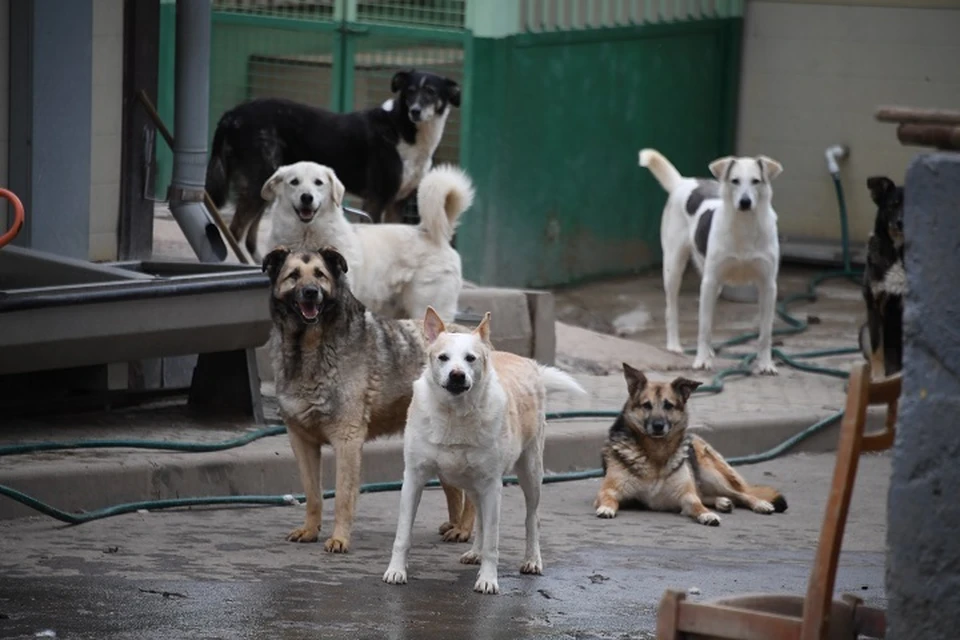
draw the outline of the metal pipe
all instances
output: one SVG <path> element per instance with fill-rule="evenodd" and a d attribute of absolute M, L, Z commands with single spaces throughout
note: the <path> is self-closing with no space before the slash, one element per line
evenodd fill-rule
<path fill-rule="evenodd" d="M 204 206 L 209 107 L 209 68 L 211 41 L 211 0 L 177 0 L 176 7 L 175 110 L 175 128 L 173 177 L 168 196 L 171 212 L 201 262 L 221 262 L 226 258 L 227 249 L 213 219 Z"/>
<path fill-rule="evenodd" d="M 844 145 L 834 145 L 826 149 L 825 154 L 827 166 L 834 183 L 840 215 L 842 256 L 844 272 L 852 273 L 852 261 L 849 240 L 848 218 L 842 184 L 840 176 L 839 160 L 845 159 L 849 154 L 849 148 Z"/>

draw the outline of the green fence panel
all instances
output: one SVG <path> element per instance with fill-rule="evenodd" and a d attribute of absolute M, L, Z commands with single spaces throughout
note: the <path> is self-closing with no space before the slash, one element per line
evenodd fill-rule
<path fill-rule="evenodd" d="M 502 40 L 475 40 L 473 80 L 469 87 L 474 133 L 465 163 L 477 183 L 477 202 L 465 218 L 457 239 L 466 277 L 488 285 L 547 286 L 647 269 L 660 261 L 659 228 L 665 194 L 646 169 L 638 167 L 638 149 L 649 146 L 662 150 L 684 175 L 706 175 L 709 161 L 732 150 L 736 92 L 736 71 L 730 73 L 739 51 L 739 19 L 690 21 L 609 29 L 522 34 Z"/>

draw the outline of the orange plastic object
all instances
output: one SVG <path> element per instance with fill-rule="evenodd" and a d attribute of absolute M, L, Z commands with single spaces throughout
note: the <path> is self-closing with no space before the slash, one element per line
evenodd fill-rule
<path fill-rule="evenodd" d="M 21 200 L 12 192 L 6 189 L 0 188 L 0 196 L 11 202 L 13 206 L 14 218 L 12 227 L 3 234 L 0 238 L 0 248 L 6 245 L 14 239 L 20 231 L 24 223 L 24 209 Z"/>

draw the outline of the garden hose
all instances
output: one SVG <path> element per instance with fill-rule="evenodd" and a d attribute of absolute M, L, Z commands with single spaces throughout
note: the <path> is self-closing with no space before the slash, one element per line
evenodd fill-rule
<path fill-rule="evenodd" d="M 151 500 L 121 504 L 82 513 L 69 513 L 8 486 L 0 485 L 0 494 L 52 518 L 71 525 L 81 524 L 108 517 L 135 512 L 188 507 L 238 505 L 287 505 L 304 501 L 304 495 L 284 496 L 252 495 L 220 496 Z M 217 443 L 173 442 L 142 440 L 101 440 L 25 443 L 0 447 L 0 457 L 29 453 L 92 448 L 126 448 L 199 453 L 225 450 L 240 447 L 260 439 L 283 434 L 287 430 L 282 426 L 271 426 L 250 432 L 242 436 Z M 786 297 L 777 307 L 777 314 L 789 326 L 776 329 L 773 335 L 793 335 L 806 330 L 808 321 L 790 316 L 788 307 L 795 302 L 816 300 L 816 286 L 826 280 L 836 278 L 855 279 L 859 276 L 850 269 L 822 274 L 812 279 L 806 291 Z M 801 362 L 815 358 L 859 353 L 859 348 L 838 348 L 791 354 L 787 354 L 778 348 L 773 350 L 774 357 L 786 365 L 803 371 L 845 379 L 849 376 L 846 371 Z M 841 410 L 821 420 L 767 451 L 756 454 L 726 459 L 732 465 L 753 464 L 773 459 L 841 419 L 843 414 Z M 721 393 L 728 377 L 752 375 L 751 366 L 756 357 L 755 353 L 731 354 L 739 362 L 716 373 L 709 384 L 698 387 L 697 393 Z M 543 479 L 544 484 L 603 477 L 602 468 L 582 471 L 548 474 Z M 591 410 L 548 413 L 547 420 L 560 420 L 582 418 L 616 418 L 620 412 Z M 367 483 L 360 487 L 360 493 L 374 493 L 400 490 L 402 481 Z M 756 332 L 739 335 L 714 346 L 716 352 L 751 341 L 757 337 Z M 504 477 L 504 485 L 517 484 L 517 478 Z M 336 492 L 329 490 L 324 492 L 324 498 L 332 498 Z M 436 479 L 426 485 L 430 487 L 440 486 Z"/>

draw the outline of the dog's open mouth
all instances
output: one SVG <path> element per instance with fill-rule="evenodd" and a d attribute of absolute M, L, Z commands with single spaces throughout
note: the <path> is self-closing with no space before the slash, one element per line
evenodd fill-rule
<path fill-rule="evenodd" d="M 459 395 L 469 390 L 469 385 L 454 383 L 448 383 L 445 387 L 446 390 L 453 395 Z"/>
<path fill-rule="evenodd" d="M 305 223 L 309 223 L 315 217 L 316 211 L 309 207 L 302 207 L 300 208 L 295 208 L 295 212 L 300 220 Z"/>
<path fill-rule="evenodd" d="M 308 300 L 295 302 L 295 305 L 301 316 L 306 322 L 311 323 L 316 322 L 319 314 L 320 309 L 316 301 Z"/>

